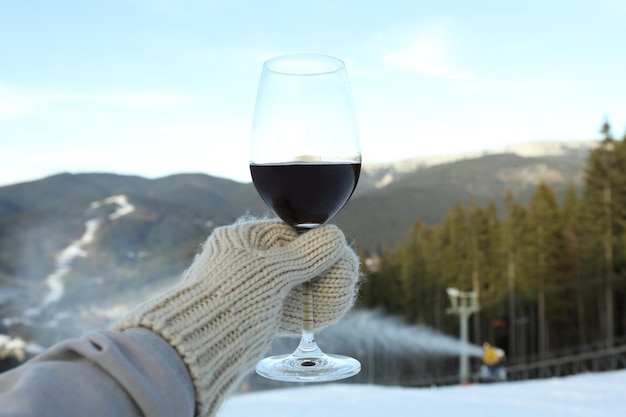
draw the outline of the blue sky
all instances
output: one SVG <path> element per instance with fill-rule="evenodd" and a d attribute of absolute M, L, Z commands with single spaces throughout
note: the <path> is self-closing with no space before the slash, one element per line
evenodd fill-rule
<path fill-rule="evenodd" d="M 35 179 L 60 172 L 108 172 L 156 177 L 181 172 L 199 172 L 249 182 L 247 146 L 256 89 L 263 61 L 273 56 L 292 52 L 311 52 L 335 55 L 346 62 L 356 105 L 364 162 L 378 162 L 483 149 L 519 142 L 547 140 L 585 140 L 599 138 L 598 130 L 607 117 L 616 136 L 622 137 L 626 128 L 626 2 L 619 0 L 416 1 L 396 0 L 264 0 L 109 0 L 105 2 L 69 1 L 0 0 L 0 185 Z"/>

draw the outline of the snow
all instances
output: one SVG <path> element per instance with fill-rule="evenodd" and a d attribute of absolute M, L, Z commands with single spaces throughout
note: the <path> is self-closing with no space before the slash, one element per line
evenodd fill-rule
<path fill-rule="evenodd" d="M 285 389 L 237 394 L 226 401 L 216 417 L 239 417 L 243 416 L 268 417 L 337 417 L 341 416 L 376 417 L 454 416 L 485 417 L 503 416 L 510 417 L 614 417 L 626 415 L 626 399 L 623 392 L 626 387 L 626 370 L 599 373 L 591 373 L 559 378 L 513 382 L 430 388 L 408 388 L 370 385 L 342 384 L 306 385 Z"/>
<path fill-rule="evenodd" d="M 20 361 L 22 361 L 26 358 L 26 354 L 34 354 L 39 353 L 44 350 L 41 346 L 25 342 L 22 338 L 14 338 L 8 335 L 0 334 L 0 360 L 9 357 L 14 357 Z"/>
<path fill-rule="evenodd" d="M 114 195 L 100 201 L 95 202 L 91 203 L 91 208 L 98 208 L 104 205 L 115 204 L 119 207 L 115 211 L 108 216 L 109 220 L 115 220 L 126 215 L 131 213 L 135 211 L 135 207 L 129 203 L 127 196 L 123 195 Z"/>
<path fill-rule="evenodd" d="M 57 255 L 56 259 L 55 270 L 45 278 L 45 283 L 47 288 L 47 292 L 39 306 L 28 308 L 22 314 L 27 318 L 39 317 L 47 306 L 59 302 L 63 296 L 65 291 L 65 279 L 71 271 L 72 265 L 76 258 L 89 256 L 87 248 L 93 242 L 96 237 L 101 224 L 101 219 L 96 217 L 89 219 L 85 222 L 85 231 L 78 239 L 72 242 Z M 95 209 L 108 205 L 116 205 L 115 210 L 108 215 L 108 221 L 114 221 L 135 211 L 135 207 L 129 202 L 126 195 L 113 195 L 102 200 L 91 202 L 90 208 Z M 4 318 L 0 320 L 5 326 L 9 326 L 14 323 L 24 321 L 22 316 L 12 318 Z M 49 325 L 56 325 L 55 320 L 50 320 Z"/>
<path fill-rule="evenodd" d="M 404 173 L 414 171 L 422 167 L 428 167 L 438 165 L 469 159 L 478 158 L 487 155 L 491 155 L 511 153 L 524 157 L 547 156 L 555 156 L 564 155 L 570 152 L 581 151 L 585 151 L 590 149 L 597 145 L 598 141 L 589 140 L 587 141 L 573 141 L 569 142 L 555 141 L 531 142 L 521 143 L 481 150 L 457 153 L 452 153 L 415 158 L 411 158 L 393 162 L 374 163 L 364 164 L 362 170 L 366 172 L 374 172 L 384 169 L 391 169 L 399 173 Z M 384 178 L 377 184 L 378 188 L 384 186 L 393 181 L 393 176 L 387 173 L 388 177 Z"/>
<path fill-rule="evenodd" d="M 64 291 L 64 278 L 71 270 L 71 265 L 75 258 L 82 257 L 86 257 L 87 253 L 84 248 L 93 241 L 94 237 L 99 225 L 98 219 L 90 219 L 85 224 L 85 232 L 79 239 L 73 242 L 58 255 L 56 265 L 56 270 L 46 278 L 46 283 L 48 287 L 49 291 L 42 303 L 43 307 L 59 301 L 63 295 Z"/>
<path fill-rule="evenodd" d="M 74 260 L 79 257 L 88 257 L 88 252 L 84 249 L 93 241 L 100 226 L 100 221 L 97 217 L 85 221 L 85 232 L 79 239 L 73 242 L 61 252 L 57 258 L 56 266 L 56 270 L 46 278 L 46 283 L 49 289 L 48 293 L 44 299 L 40 308 L 31 309 L 30 314 L 38 314 L 43 307 L 59 301 L 63 295 L 65 289 L 64 280 L 71 270 L 71 265 Z M 131 213 L 135 210 L 134 206 L 129 203 L 126 195 L 115 195 L 102 200 L 90 203 L 91 208 L 97 208 L 106 205 L 114 204 L 118 207 L 107 217 L 112 221 Z"/>

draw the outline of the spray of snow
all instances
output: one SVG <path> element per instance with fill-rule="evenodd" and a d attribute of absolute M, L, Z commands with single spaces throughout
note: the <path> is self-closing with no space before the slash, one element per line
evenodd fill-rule
<path fill-rule="evenodd" d="M 445 334 L 427 326 L 410 324 L 401 318 L 387 315 L 378 310 L 356 310 L 346 315 L 337 323 L 316 334 L 316 338 L 323 350 L 329 353 L 337 353 L 356 354 L 369 351 L 383 352 L 387 355 L 401 357 L 411 356 L 416 357 L 457 357 L 463 352 L 472 357 L 483 357 L 483 347 L 472 344 L 465 344 L 458 338 Z M 278 339 L 273 347 L 272 352 L 279 353 L 285 353 L 293 349 L 294 339 Z"/>

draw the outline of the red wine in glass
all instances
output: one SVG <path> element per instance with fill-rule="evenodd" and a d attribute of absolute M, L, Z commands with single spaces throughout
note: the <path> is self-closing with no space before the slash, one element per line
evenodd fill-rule
<path fill-rule="evenodd" d="M 331 219 L 340 211 L 350 198 L 358 182 L 361 167 L 361 163 L 317 163 L 295 162 L 294 163 L 250 164 L 251 174 L 255 187 L 267 205 L 285 222 L 299 228 L 313 227 L 327 222 Z"/>

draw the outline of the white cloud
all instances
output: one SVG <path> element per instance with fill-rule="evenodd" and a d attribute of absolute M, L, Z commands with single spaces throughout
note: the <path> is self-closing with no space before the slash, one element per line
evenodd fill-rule
<path fill-rule="evenodd" d="M 415 72 L 425 76 L 441 79 L 467 81 L 477 79 L 475 74 L 452 63 L 451 54 L 453 47 L 448 26 L 444 24 L 430 25 L 418 33 L 411 39 L 405 47 L 383 54 L 382 61 L 396 70 Z"/>
<path fill-rule="evenodd" d="M 137 108 L 149 108 L 161 106 L 174 106 L 184 104 L 191 100 L 186 95 L 175 91 L 144 91 L 124 89 L 114 89 L 89 92 L 78 92 L 52 88 L 31 88 L 4 84 L 0 84 L 0 120 L 6 120 L 30 117 L 43 107 L 52 104 L 62 103 L 78 105 L 91 105 L 122 109 Z"/>

